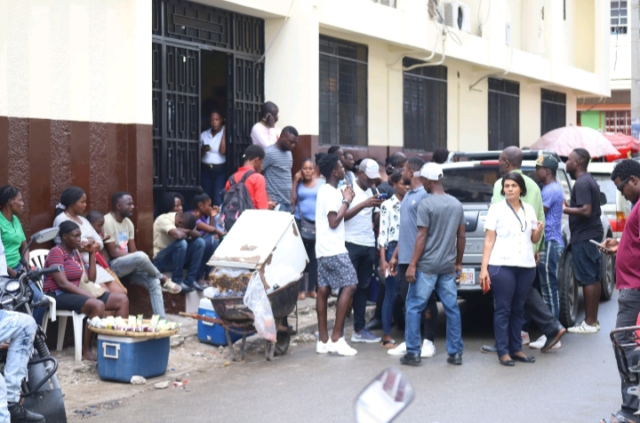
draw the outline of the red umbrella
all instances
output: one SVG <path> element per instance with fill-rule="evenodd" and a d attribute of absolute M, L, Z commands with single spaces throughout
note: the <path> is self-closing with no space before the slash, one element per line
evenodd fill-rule
<path fill-rule="evenodd" d="M 540 150 L 555 151 L 558 155 L 566 157 L 576 148 L 583 148 L 587 150 L 593 158 L 602 157 L 609 155 L 615 155 L 619 154 L 618 150 L 599 132 L 593 129 L 586 127 L 568 126 L 553 130 L 545 134 L 531 146 L 531 150 Z"/>
<path fill-rule="evenodd" d="M 640 151 L 640 142 L 631 136 L 621 133 L 603 133 L 604 137 L 608 139 L 615 148 L 619 150 L 624 149 L 629 150 Z"/>

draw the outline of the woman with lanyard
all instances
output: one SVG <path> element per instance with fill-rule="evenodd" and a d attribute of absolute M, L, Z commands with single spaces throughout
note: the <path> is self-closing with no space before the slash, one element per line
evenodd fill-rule
<path fill-rule="evenodd" d="M 399 235 L 400 211 L 402 201 L 406 193 L 408 186 L 404 184 L 402 176 L 402 171 L 395 171 L 389 178 L 389 182 L 396 192 L 391 198 L 383 202 L 380 208 L 380 230 L 378 238 L 380 261 L 380 271 L 386 277 L 385 282 L 385 294 L 382 307 L 382 315 L 383 335 L 382 344 L 384 348 L 392 349 L 396 347 L 396 343 L 391 336 L 392 320 L 394 307 L 398 294 L 398 282 L 397 277 L 389 274 L 389 263 L 397 246 Z"/>
<path fill-rule="evenodd" d="M 514 366 L 516 361 L 527 363 L 534 363 L 536 358 L 525 355 L 522 349 L 521 329 L 523 323 L 524 303 L 536 275 L 536 264 L 534 256 L 534 245 L 541 239 L 544 223 L 538 222 L 533 207 L 520 199 L 526 195 L 526 187 L 524 179 L 520 174 L 512 172 L 502 178 L 502 194 L 506 199 L 491 205 L 485 220 L 485 238 L 481 269 L 479 279 L 484 292 L 493 289 L 495 307 L 494 316 L 494 331 L 500 364 L 507 366 Z"/>
<path fill-rule="evenodd" d="M 92 249 L 92 245 L 96 244 L 97 251 L 101 251 L 104 247 L 103 241 L 101 237 L 95 230 L 89 221 L 83 215 L 87 205 L 87 196 L 83 189 L 73 186 L 64 190 L 58 203 L 55 210 L 56 216 L 52 225 L 59 227 L 63 221 L 73 221 L 80 227 L 82 239 L 82 244 L 80 250 L 86 264 L 89 260 L 89 255 L 88 251 Z M 102 284 L 102 288 L 109 292 L 125 294 L 124 289 L 117 283 L 113 284 L 113 278 L 101 265 L 96 265 L 96 279 L 93 281 L 98 284 Z M 59 236 L 55 238 L 56 244 L 60 244 L 61 240 Z"/>
<path fill-rule="evenodd" d="M 291 202 L 294 206 L 294 215 L 299 228 L 301 228 L 302 222 L 302 218 L 315 226 L 316 201 L 319 188 L 326 182 L 321 178 L 316 178 L 314 166 L 311 159 L 307 158 L 302 162 L 300 172 L 297 173 L 293 183 L 292 195 Z M 302 239 L 306 251 L 309 258 L 309 262 L 305 270 L 308 276 L 308 286 L 301 282 L 298 300 L 304 300 L 307 296 L 311 298 L 316 298 L 317 266 L 317 260 L 315 254 L 315 241 Z"/>
<path fill-rule="evenodd" d="M 200 142 L 202 151 L 201 168 L 201 182 L 205 192 L 212 198 L 214 206 L 222 203 L 221 193 L 225 186 L 226 178 L 225 166 L 226 160 L 226 144 L 224 120 L 219 111 L 213 110 L 210 114 L 210 120 L 211 128 L 203 132 L 200 137 Z"/>

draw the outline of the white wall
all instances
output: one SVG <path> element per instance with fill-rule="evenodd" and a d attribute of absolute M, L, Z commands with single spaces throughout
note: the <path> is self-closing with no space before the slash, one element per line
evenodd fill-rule
<path fill-rule="evenodd" d="M 0 115 L 5 116 L 122 123 L 151 123 L 151 2 L 131 0 L 96 1 L 92 0 L 20 0 L 0 0 Z"/>

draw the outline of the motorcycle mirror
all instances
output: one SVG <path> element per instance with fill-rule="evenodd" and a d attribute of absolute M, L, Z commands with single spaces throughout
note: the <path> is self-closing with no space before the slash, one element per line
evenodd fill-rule
<path fill-rule="evenodd" d="M 415 395 L 413 387 L 397 368 L 390 367 L 386 369 L 381 373 L 361 392 L 356 401 L 355 406 L 356 422 L 361 423 L 388 423 L 394 420 L 412 401 Z"/>
<path fill-rule="evenodd" d="M 34 234 L 31 239 L 32 242 L 43 243 L 51 241 L 58 235 L 59 230 L 58 226 L 42 230 Z"/>

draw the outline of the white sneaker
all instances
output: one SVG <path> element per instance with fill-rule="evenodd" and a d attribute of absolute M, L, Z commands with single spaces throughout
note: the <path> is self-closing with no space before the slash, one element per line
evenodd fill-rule
<path fill-rule="evenodd" d="M 536 341 L 529 344 L 529 348 L 534 349 L 542 349 L 546 343 L 547 339 L 545 335 L 542 335 L 541 337 L 536 340 Z M 561 347 L 561 342 L 559 341 L 550 349 L 560 349 Z"/>
<path fill-rule="evenodd" d="M 319 340 L 317 340 L 316 351 L 317 354 L 325 354 L 329 353 L 329 347 L 332 342 L 330 337 L 326 343 L 324 343 Z"/>
<path fill-rule="evenodd" d="M 394 348 L 387 351 L 388 355 L 395 356 L 404 356 L 406 353 L 406 344 L 407 343 L 403 342 Z"/>
<path fill-rule="evenodd" d="M 342 356 L 354 356 L 357 354 L 357 350 L 356 350 L 349 345 L 342 336 L 336 343 L 329 341 L 327 346 L 328 352 L 332 353 L 336 353 Z"/>
<path fill-rule="evenodd" d="M 435 345 L 429 340 L 425 339 L 422 346 L 421 351 L 421 358 L 429 358 L 433 357 L 436 353 Z M 406 346 L 405 344 L 405 348 L 406 350 Z"/>
<path fill-rule="evenodd" d="M 528 332 L 521 331 L 522 345 L 526 345 L 530 344 L 530 337 L 528 333 Z"/>
<path fill-rule="evenodd" d="M 568 332 L 570 333 L 579 334 L 593 334 L 598 332 L 600 328 L 600 326 L 598 322 L 596 322 L 593 326 L 589 325 L 584 321 L 581 322 L 581 323 L 573 327 L 568 328 Z"/>

